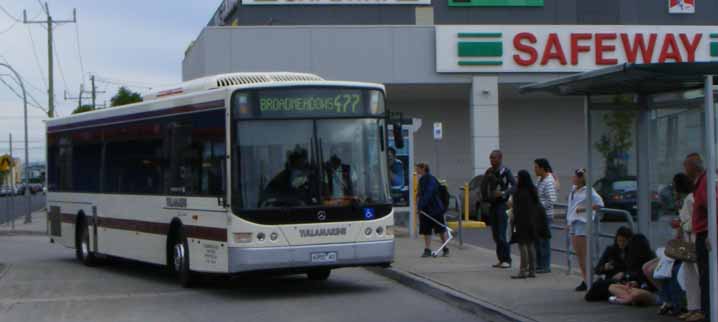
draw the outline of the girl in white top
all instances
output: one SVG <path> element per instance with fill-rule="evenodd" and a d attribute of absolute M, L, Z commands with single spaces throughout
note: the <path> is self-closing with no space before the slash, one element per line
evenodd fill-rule
<path fill-rule="evenodd" d="M 587 276 L 585 263 L 587 254 L 586 227 L 586 223 L 588 219 L 586 208 L 586 194 L 587 190 L 585 174 L 586 174 L 586 169 L 577 169 L 572 179 L 574 185 L 568 197 L 568 205 L 566 222 L 568 226 L 568 230 L 571 237 L 573 248 L 577 255 L 582 276 L 584 281 L 576 288 L 576 291 L 585 291 L 587 288 L 585 281 Z M 592 207 L 594 211 L 604 206 L 603 200 L 593 188 L 591 188 Z"/>
<path fill-rule="evenodd" d="M 692 232 L 692 215 L 694 199 L 693 194 L 694 187 L 693 180 L 683 173 L 679 173 L 673 177 L 673 185 L 675 194 L 678 199 L 681 206 L 679 213 L 679 224 L 677 227 L 679 235 L 684 241 L 695 242 L 695 236 Z M 700 294 L 699 277 L 697 267 L 695 263 L 683 262 L 683 267 L 685 280 L 684 283 L 686 293 L 687 307 L 688 313 L 681 315 L 681 320 L 693 321 L 702 320 L 704 317 L 701 311 Z"/>

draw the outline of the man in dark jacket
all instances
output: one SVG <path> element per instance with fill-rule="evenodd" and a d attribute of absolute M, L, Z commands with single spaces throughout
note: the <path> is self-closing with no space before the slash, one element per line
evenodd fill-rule
<path fill-rule="evenodd" d="M 503 157 L 501 150 L 493 150 L 490 155 L 491 168 L 486 171 L 485 178 L 492 177 L 496 182 L 496 186 L 491 191 L 487 191 L 487 195 L 490 205 L 490 216 L 492 236 L 496 245 L 496 251 L 498 262 L 492 267 L 505 269 L 510 268 L 512 260 L 507 236 L 508 218 L 506 213 L 507 209 L 507 202 L 509 198 L 516 190 L 516 182 L 511 170 L 502 165 Z"/>
<path fill-rule="evenodd" d="M 419 227 L 420 234 L 424 236 L 425 248 L 422 257 L 431 257 L 431 252 L 430 248 L 432 233 L 438 234 L 444 243 L 447 238 L 444 215 L 446 208 L 442 203 L 439 196 L 439 186 L 440 184 L 436 178 L 430 174 L 429 167 L 426 163 L 420 163 L 416 165 L 416 174 L 420 177 L 417 196 L 420 228 Z M 449 252 L 448 247 L 443 247 L 443 256 L 448 256 Z"/>

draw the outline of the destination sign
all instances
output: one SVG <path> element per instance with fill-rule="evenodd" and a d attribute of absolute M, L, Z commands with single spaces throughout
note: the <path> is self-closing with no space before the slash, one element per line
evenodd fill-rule
<path fill-rule="evenodd" d="M 290 118 L 313 117 L 342 117 L 361 116 L 371 114 L 368 104 L 379 99 L 370 99 L 369 91 L 360 89 L 342 88 L 284 88 L 280 89 L 259 90 L 251 94 L 245 94 L 235 95 L 234 102 L 234 114 L 240 118 Z M 382 113 L 377 108 L 375 113 Z"/>

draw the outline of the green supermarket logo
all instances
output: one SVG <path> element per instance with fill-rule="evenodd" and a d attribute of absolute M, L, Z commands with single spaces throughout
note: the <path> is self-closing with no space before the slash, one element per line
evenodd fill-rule
<path fill-rule="evenodd" d="M 503 63 L 503 57 L 504 51 L 502 37 L 502 33 L 498 32 L 461 32 L 457 34 L 459 39 L 458 46 L 458 55 L 459 59 L 458 66 L 501 66 Z"/>

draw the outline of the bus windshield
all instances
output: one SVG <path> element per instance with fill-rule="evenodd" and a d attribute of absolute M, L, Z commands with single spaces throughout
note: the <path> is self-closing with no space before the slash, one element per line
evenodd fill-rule
<path fill-rule="evenodd" d="M 383 112 L 383 99 L 379 91 L 348 89 L 323 89 L 319 90 L 273 89 L 269 95 L 264 96 L 262 92 L 244 92 L 233 97 L 233 118 L 232 141 L 234 154 L 233 169 L 233 196 L 232 205 L 234 210 L 268 209 L 300 207 L 349 207 L 390 204 L 385 148 L 383 144 L 385 127 L 383 115 L 368 113 L 366 111 Z M 282 100 L 301 106 L 303 110 L 289 109 L 285 105 L 262 118 L 260 104 L 284 104 Z M 320 112 L 313 102 L 326 102 Z M 382 100 L 381 108 L 366 105 Z M 244 117 L 249 110 L 252 117 Z"/>

